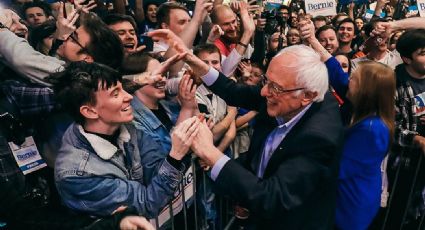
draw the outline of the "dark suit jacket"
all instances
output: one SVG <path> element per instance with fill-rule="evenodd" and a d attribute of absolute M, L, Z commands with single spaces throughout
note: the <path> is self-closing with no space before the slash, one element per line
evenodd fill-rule
<path fill-rule="evenodd" d="M 231 160 L 225 164 L 214 183 L 218 191 L 228 196 L 250 210 L 249 222 L 253 229 L 332 229 L 334 225 L 335 202 L 339 160 L 343 142 L 343 129 L 338 107 L 336 100 L 328 92 L 323 102 L 313 104 L 280 144 L 273 154 L 266 168 L 263 179 L 259 179 L 256 175 L 265 141 L 268 135 L 277 125 L 276 119 L 267 115 L 265 98 L 260 96 L 260 87 L 254 87 L 237 84 L 220 74 L 219 78 L 210 88 L 213 92 L 221 97 L 230 105 L 258 111 L 254 132 L 248 152 L 237 161 Z"/>

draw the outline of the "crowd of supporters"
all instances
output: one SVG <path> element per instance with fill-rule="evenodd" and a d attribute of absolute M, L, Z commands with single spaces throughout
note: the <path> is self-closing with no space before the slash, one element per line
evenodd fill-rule
<path fill-rule="evenodd" d="M 192 1 L 138 0 L 64 0 L 12 0 L 0 4 L 0 229 L 223 229 L 228 223 L 227 229 L 425 229 L 425 18 L 420 17 L 415 0 L 337 3 L 335 15 L 313 15 L 306 13 L 304 0 L 292 0 L 285 5 L 256 1 L 198 0 Z M 231 202 L 231 207 L 222 208 L 218 203 L 221 198 Z M 223 211 L 235 218 L 224 224 Z"/>

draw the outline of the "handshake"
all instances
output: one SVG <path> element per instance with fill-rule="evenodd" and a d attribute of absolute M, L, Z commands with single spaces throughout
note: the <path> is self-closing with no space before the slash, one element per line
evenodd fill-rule
<path fill-rule="evenodd" d="M 213 135 L 207 122 L 203 114 L 199 114 L 199 115 L 189 118 L 177 125 L 172 131 L 171 135 L 172 147 L 169 155 L 175 159 L 180 160 L 188 153 L 190 148 L 207 166 L 213 166 L 218 159 L 223 155 L 214 145 L 213 140 Z"/>

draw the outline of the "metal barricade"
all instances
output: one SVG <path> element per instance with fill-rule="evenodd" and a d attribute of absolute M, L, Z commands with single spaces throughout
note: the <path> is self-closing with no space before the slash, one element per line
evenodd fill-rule
<path fill-rule="evenodd" d="M 232 202 L 223 197 L 207 193 L 212 189 L 207 172 L 202 169 L 197 162 L 198 158 L 194 157 L 191 161 L 191 166 L 180 183 L 174 199 L 162 210 L 157 218 L 152 222 L 157 229 L 166 230 L 164 229 L 179 230 L 215 230 L 230 229 L 234 222 Z M 212 210 L 202 210 L 206 206 L 202 204 L 204 202 L 210 202 Z M 209 211 L 214 214 L 215 218 L 212 220 L 208 215 Z"/>

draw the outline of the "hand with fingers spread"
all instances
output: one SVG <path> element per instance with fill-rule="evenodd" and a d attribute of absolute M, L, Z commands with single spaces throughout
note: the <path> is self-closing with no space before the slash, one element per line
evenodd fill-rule
<path fill-rule="evenodd" d="M 244 32 L 249 33 L 252 37 L 252 35 L 255 31 L 255 23 L 253 19 L 250 15 L 248 9 L 249 6 L 248 3 L 241 1 L 240 3 L 239 1 L 239 6 L 241 21 L 243 26 Z"/>
<path fill-rule="evenodd" d="M 56 23 L 56 30 L 54 34 L 55 38 L 63 41 L 67 40 L 70 35 L 76 30 L 76 28 L 75 24 L 78 19 L 80 15 L 78 12 L 79 11 L 75 9 L 66 17 L 68 18 L 64 17 L 64 11 L 63 2 L 61 2 L 60 5 Z"/>
<path fill-rule="evenodd" d="M 219 25 L 215 24 L 212 28 L 208 36 L 207 41 L 208 43 L 212 44 L 219 38 L 223 35 L 224 35 L 224 32 Z"/>
<path fill-rule="evenodd" d="M 179 84 L 179 89 L 178 98 L 181 105 L 182 109 L 197 109 L 198 107 L 197 100 L 196 102 L 195 96 L 197 87 L 196 86 L 191 78 L 190 74 L 186 73 L 185 73 L 182 78 Z"/>
<path fill-rule="evenodd" d="M 95 1 L 96 0 L 91 0 L 87 3 L 85 4 L 82 4 L 86 2 L 86 0 L 74 0 L 74 6 L 77 11 L 81 12 L 81 11 L 85 13 L 89 13 L 90 10 L 94 9 L 97 5 Z"/>
<path fill-rule="evenodd" d="M 154 41 L 158 41 L 160 40 L 168 44 L 171 48 L 175 49 L 177 53 L 183 54 L 188 52 L 189 50 L 185 44 L 181 39 L 181 38 L 168 29 L 159 29 L 150 32 L 149 31 L 147 35 L 153 39 Z"/>
<path fill-rule="evenodd" d="M 199 131 L 200 123 L 199 119 L 195 116 L 187 119 L 176 126 L 173 130 L 171 134 L 172 148 L 171 146 L 170 156 L 177 160 L 181 160 L 187 153 L 191 146 L 194 139 Z"/>

